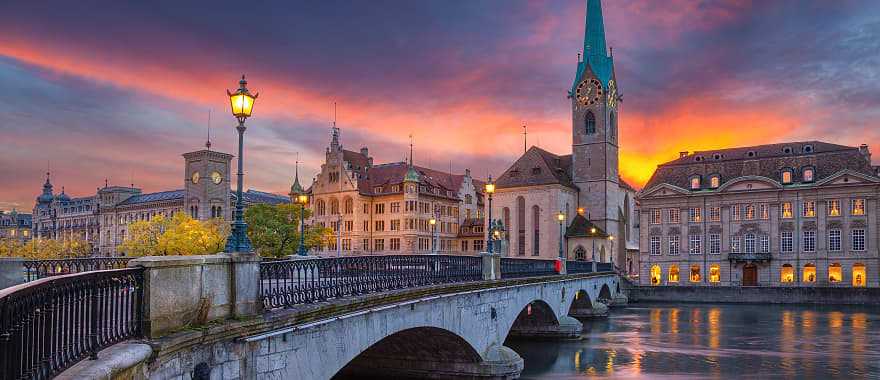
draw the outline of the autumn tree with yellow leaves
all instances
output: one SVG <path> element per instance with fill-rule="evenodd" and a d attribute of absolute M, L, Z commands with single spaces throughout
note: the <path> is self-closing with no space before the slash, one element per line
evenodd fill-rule
<path fill-rule="evenodd" d="M 184 213 L 175 213 L 170 219 L 162 215 L 157 216 L 148 221 L 136 221 L 129 226 L 129 235 L 117 249 L 129 256 L 153 256 L 214 254 L 223 250 L 225 246 L 225 240 L 229 233 L 230 227 L 228 223 L 221 219 L 213 219 L 206 221 L 199 221 Z"/>
<path fill-rule="evenodd" d="M 51 239 L 34 239 L 23 243 L 15 239 L 0 239 L 0 257 L 21 257 L 29 259 L 50 259 L 84 257 L 87 256 L 92 252 L 92 245 L 83 239 L 78 237 L 74 237 L 61 240 Z"/>

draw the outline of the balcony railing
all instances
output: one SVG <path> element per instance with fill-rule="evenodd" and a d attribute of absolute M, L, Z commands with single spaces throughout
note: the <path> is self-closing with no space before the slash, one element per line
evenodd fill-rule
<path fill-rule="evenodd" d="M 530 259 L 506 257 L 501 257 L 501 276 L 508 279 L 517 278 L 541 276 L 552 275 L 558 274 L 556 266 L 556 260 L 536 259 Z"/>
<path fill-rule="evenodd" d="M 728 253 L 728 260 L 733 261 L 771 261 L 771 253 Z"/>
<path fill-rule="evenodd" d="M 47 277 L 68 274 L 100 270 L 125 268 L 131 257 L 91 257 L 87 258 L 52 259 L 46 260 L 25 260 L 23 263 L 26 281 L 31 281 Z"/>
<path fill-rule="evenodd" d="M 49 379 L 85 357 L 96 359 L 98 351 L 124 340 L 141 336 L 141 317 L 143 313 L 143 268 L 106 270 L 51 277 L 0 290 L 0 373 L 4 379 Z"/>
<path fill-rule="evenodd" d="M 323 301 L 331 299 L 384 291 L 438 284 L 477 281 L 482 280 L 482 258 L 477 256 L 417 255 L 391 255 L 387 256 L 366 256 L 273 261 L 261 263 L 260 271 L 261 279 L 261 289 L 264 306 L 269 309 Z"/>

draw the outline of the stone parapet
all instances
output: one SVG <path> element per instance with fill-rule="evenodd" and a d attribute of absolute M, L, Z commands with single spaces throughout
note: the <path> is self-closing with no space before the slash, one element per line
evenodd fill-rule
<path fill-rule="evenodd" d="M 261 311 L 261 304 L 259 296 L 259 257 L 248 254 L 219 254 L 215 255 L 185 256 L 154 256 L 138 258 L 129 262 L 128 267 L 140 266 L 145 268 L 144 331 L 147 336 L 153 338 L 191 326 L 202 325 L 209 321 L 254 315 Z"/>

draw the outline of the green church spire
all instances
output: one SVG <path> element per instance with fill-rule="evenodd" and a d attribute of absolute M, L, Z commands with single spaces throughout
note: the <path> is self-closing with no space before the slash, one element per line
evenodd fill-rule
<path fill-rule="evenodd" d="M 588 67 L 606 88 L 613 74 L 613 60 L 608 54 L 605 35 L 604 22 L 602 13 L 601 0 L 586 0 L 586 9 L 585 28 L 583 52 L 583 60 L 578 63 L 577 71 L 572 88 L 574 90 Z"/>

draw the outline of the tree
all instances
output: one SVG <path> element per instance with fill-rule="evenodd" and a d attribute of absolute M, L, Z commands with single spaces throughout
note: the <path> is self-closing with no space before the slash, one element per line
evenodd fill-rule
<path fill-rule="evenodd" d="M 51 239 L 34 239 L 24 243 L 18 241 L 13 239 L 6 239 L 0 240 L 0 256 L 5 257 L 21 257 L 31 259 L 51 259 L 81 257 L 87 256 L 92 252 L 92 247 L 90 243 L 78 237 L 61 240 Z"/>
<path fill-rule="evenodd" d="M 262 256 L 279 257 L 295 254 L 299 246 L 300 238 L 300 216 L 301 206 L 293 204 L 280 204 L 276 205 L 258 204 L 249 207 L 246 211 L 244 217 L 248 227 L 248 235 L 255 250 Z M 320 245 L 324 237 L 330 234 L 330 230 L 319 226 L 306 227 L 306 249 Z M 305 210 L 305 217 L 309 218 L 310 214 L 309 210 Z"/>
<path fill-rule="evenodd" d="M 148 221 L 136 221 L 129 226 L 129 235 L 123 243 L 119 246 L 119 250 L 130 256 L 163 255 L 196 255 L 217 253 L 223 250 L 229 227 L 225 221 L 220 220 L 198 221 L 186 214 L 178 212 L 170 218 L 159 215 Z"/>

